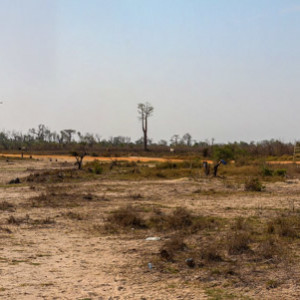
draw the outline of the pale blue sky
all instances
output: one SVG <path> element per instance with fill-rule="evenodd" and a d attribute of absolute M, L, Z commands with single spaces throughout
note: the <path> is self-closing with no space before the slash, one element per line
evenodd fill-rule
<path fill-rule="evenodd" d="M 54 130 L 72 128 L 85 132 L 99 133 L 103 138 L 119 135 L 130 136 L 134 140 L 142 135 L 137 115 L 137 103 L 147 101 L 153 104 L 155 111 L 150 121 L 149 136 L 155 140 L 168 139 L 174 134 L 190 133 L 197 140 L 215 138 L 217 142 L 279 138 L 285 141 L 300 139 L 298 120 L 300 106 L 300 1 L 282 0 L 180 0 L 79 0 L 0 0 L 0 97 L 4 103 L 0 108 L 0 128 L 24 130 L 42 123 Z"/>

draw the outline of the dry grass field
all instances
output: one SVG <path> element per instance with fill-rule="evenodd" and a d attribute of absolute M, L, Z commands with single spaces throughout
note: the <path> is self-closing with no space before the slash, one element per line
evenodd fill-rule
<path fill-rule="evenodd" d="M 284 176 L 261 177 L 259 166 L 222 166 L 219 178 L 205 177 L 198 163 L 137 163 L 133 162 L 87 163 L 83 171 L 78 171 L 71 162 L 60 162 L 46 160 L 12 159 L 0 161 L 0 186 L 1 190 L 0 209 L 0 233 L 1 237 L 0 256 L 1 287 L 0 285 L 0 299 L 298 299 L 300 295 L 300 264 L 299 260 L 300 230 L 300 174 L 296 166 L 290 168 Z M 20 178 L 20 183 L 8 183 L 15 178 Z M 154 236 L 154 240 L 145 240 Z"/>

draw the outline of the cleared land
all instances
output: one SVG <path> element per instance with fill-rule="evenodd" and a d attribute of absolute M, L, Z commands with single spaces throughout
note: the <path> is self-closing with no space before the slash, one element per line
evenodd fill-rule
<path fill-rule="evenodd" d="M 183 160 L 179 159 L 172 159 L 153 157 L 132 156 L 128 157 L 113 157 L 91 156 L 86 156 L 84 159 L 85 163 L 87 161 L 92 161 L 96 160 L 109 162 L 112 161 L 125 161 L 134 162 L 138 161 L 143 162 L 149 162 L 153 161 L 158 162 L 163 162 L 170 161 L 179 162 Z M 34 159 L 47 160 L 55 160 L 59 162 L 65 161 L 70 162 L 75 161 L 74 157 L 69 155 L 32 155 L 31 157 Z M 2 154 L 3 157 L 14 158 L 20 158 L 21 156 L 22 155 L 14 154 Z M 30 155 L 25 154 L 23 158 L 29 158 L 31 156 Z"/>
<path fill-rule="evenodd" d="M 299 236 L 300 183 L 296 169 L 290 178 L 271 178 L 264 182 L 265 189 L 261 192 L 245 191 L 244 179 L 257 171 L 252 168 L 231 166 L 232 171 L 226 171 L 227 166 L 222 169 L 219 178 L 204 177 L 202 170 L 192 165 L 141 165 L 133 163 L 107 164 L 90 164 L 82 171 L 72 170 L 74 163 L 46 160 L 0 160 L 0 180 L 1 188 L 0 211 L 0 231 L 2 242 L 0 249 L 1 275 L 0 298 L 5 299 L 281 299 L 296 299 L 300 297 Z M 21 178 L 21 184 L 8 184 L 10 179 Z M 146 237 L 160 237 L 158 241 L 147 241 Z"/>

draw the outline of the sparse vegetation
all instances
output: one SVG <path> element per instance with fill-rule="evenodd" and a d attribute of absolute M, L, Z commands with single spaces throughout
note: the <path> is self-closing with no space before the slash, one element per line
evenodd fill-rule
<path fill-rule="evenodd" d="M 261 182 L 258 178 L 252 178 L 248 179 L 245 183 L 245 190 L 248 191 L 252 191 L 259 192 L 263 191 L 264 187 Z"/>
<path fill-rule="evenodd" d="M 6 201 L 2 201 L 1 203 L 0 201 L 0 210 L 5 211 L 13 211 L 15 210 L 15 206 L 12 204 Z"/>
<path fill-rule="evenodd" d="M 286 283 L 286 276 L 297 262 L 300 222 L 297 191 L 297 168 L 291 167 L 284 169 L 264 165 L 272 171 L 272 176 L 267 176 L 261 170 L 262 162 L 247 161 L 239 165 L 229 164 L 220 170 L 221 176 L 216 178 L 204 174 L 201 160 L 190 158 L 180 161 L 159 163 L 153 162 L 131 162 L 112 160 L 106 162 L 92 161 L 86 163 L 80 171 L 70 165 L 61 165 L 56 169 L 42 169 L 26 168 L 27 175 L 22 177 L 22 185 L 17 186 L 5 185 L 6 192 L 19 190 L 29 192 L 31 196 L 19 199 L 7 197 L 0 204 L 4 227 L 0 227 L 0 234 L 5 239 L 11 239 L 24 230 L 35 232 L 39 230 L 45 233 L 63 228 L 66 235 L 70 233 L 75 236 L 79 232 L 85 236 L 96 235 L 100 242 L 107 240 L 113 245 L 121 238 L 125 243 L 118 243 L 118 250 L 127 255 L 130 263 L 136 268 L 141 261 L 143 265 L 152 262 L 148 272 L 156 272 L 163 279 L 170 275 L 178 282 L 185 282 L 199 287 L 214 286 L 214 292 L 221 288 L 225 291 L 218 295 L 240 295 L 238 286 L 277 290 Z M 31 261 L 30 266 L 42 267 L 44 263 Z M 284 189 L 287 185 L 290 191 L 286 202 Z M 265 193 L 250 193 L 264 190 L 265 182 L 268 188 Z M 275 280 L 272 276 L 274 269 L 279 270 Z M 152 241 L 145 241 L 146 237 L 158 237 Z M 131 261 L 131 253 L 135 253 L 135 262 Z M 280 180 L 280 186 L 272 183 Z M 21 259 L 13 264 L 22 264 Z M 274 208 L 269 204 L 274 202 Z"/>
<path fill-rule="evenodd" d="M 182 236 L 175 235 L 170 239 L 164 243 L 160 250 L 160 254 L 161 258 L 165 260 L 170 262 L 174 262 L 175 255 L 179 252 L 181 252 L 187 250 L 187 246 L 184 242 L 184 240 Z"/>
<path fill-rule="evenodd" d="M 140 229 L 141 228 L 146 228 L 146 226 L 145 222 L 141 216 L 137 209 L 131 206 L 127 206 L 127 207 L 120 208 L 117 210 L 112 212 L 110 216 L 107 218 L 106 223 L 106 229 L 110 230 L 115 227 L 134 228 Z"/>

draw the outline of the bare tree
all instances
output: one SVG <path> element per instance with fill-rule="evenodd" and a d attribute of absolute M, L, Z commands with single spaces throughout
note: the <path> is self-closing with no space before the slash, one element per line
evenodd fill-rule
<path fill-rule="evenodd" d="M 74 156 L 76 160 L 76 163 L 75 163 L 78 167 L 79 171 L 80 170 L 82 169 L 82 165 L 84 157 L 88 154 L 84 151 L 80 151 L 82 152 L 73 151 L 75 152 L 72 152 L 72 156 Z"/>
<path fill-rule="evenodd" d="M 188 133 L 186 133 L 182 138 L 183 143 L 187 145 L 187 146 L 191 146 L 192 144 L 192 136 Z"/>
<path fill-rule="evenodd" d="M 154 109 L 152 105 L 150 103 L 146 102 L 147 103 L 139 103 L 138 105 L 138 109 L 139 119 L 141 120 L 142 124 L 143 138 L 144 146 L 144 150 L 147 151 L 148 151 L 148 136 L 147 138 L 148 130 L 148 116 L 149 118 L 152 114 Z"/>
<path fill-rule="evenodd" d="M 178 144 L 179 138 L 180 138 L 178 134 L 174 134 L 171 138 L 170 140 L 171 146 L 177 146 Z"/>
<path fill-rule="evenodd" d="M 70 129 L 64 129 L 66 130 L 62 130 L 61 133 L 62 138 L 63 142 L 70 143 L 71 143 L 72 139 L 72 135 L 76 133 L 76 130 Z"/>

